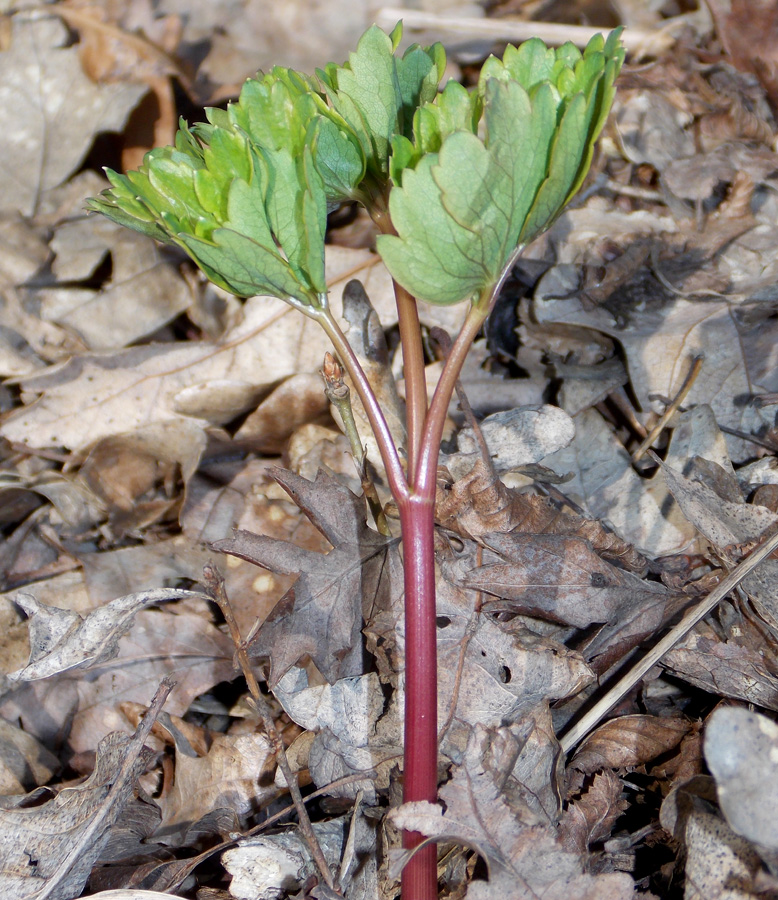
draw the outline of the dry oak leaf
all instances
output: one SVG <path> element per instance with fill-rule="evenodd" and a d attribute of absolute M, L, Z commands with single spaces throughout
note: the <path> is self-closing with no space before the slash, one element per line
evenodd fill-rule
<path fill-rule="evenodd" d="M 132 796 L 136 781 L 147 765 L 148 757 L 144 743 L 170 689 L 170 682 L 163 682 L 156 694 L 149 711 L 132 736 L 110 734 L 98 744 L 94 771 L 83 784 L 64 789 L 52 799 L 38 806 L 25 806 L 16 798 L 5 801 L 0 812 L 0 892 L 5 900 L 33 900 L 38 897 L 48 900 L 68 900 L 81 894 L 92 868 L 109 836 L 109 831 Z"/>
<path fill-rule="evenodd" d="M 280 574 L 300 574 L 298 579 L 249 641 L 249 653 L 255 657 L 269 658 L 271 662 L 269 683 L 274 686 L 293 665 L 307 654 L 330 683 L 347 676 L 362 674 L 361 635 L 363 604 L 376 604 L 379 596 L 392 589 L 386 556 L 397 551 L 397 541 L 386 538 L 371 530 L 365 523 L 365 503 L 325 471 L 320 471 L 313 483 L 287 470 L 276 469 L 273 476 L 333 546 L 328 554 L 313 552 L 270 537 L 239 531 L 231 538 L 213 544 L 214 549 L 236 556 Z"/>
<path fill-rule="evenodd" d="M 572 536 L 588 540 L 596 551 L 629 571 L 644 574 L 647 570 L 647 560 L 630 545 L 611 532 L 607 531 L 598 521 L 569 513 L 561 512 L 546 498 L 521 493 L 507 487 L 479 459 L 469 474 L 438 494 L 436 514 L 439 524 L 463 536 L 480 541 L 484 534 L 515 532 L 530 534 L 547 533 Z"/>
<path fill-rule="evenodd" d="M 406 803 L 389 815 L 395 825 L 440 840 L 452 840 L 476 849 L 488 864 L 489 881 L 472 881 L 467 890 L 467 900 L 493 900 L 496 896 L 508 900 L 571 900 L 625 900 L 634 896 L 634 886 L 630 876 L 620 873 L 592 876 L 585 872 L 585 859 L 577 852 L 571 852 L 562 845 L 554 828 L 538 822 L 529 809 L 507 803 L 497 772 L 487 770 L 483 763 L 484 747 L 488 739 L 487 729 L 476 728 L 469 743 L 463 764 L 455 769 L 452 779 L 439 790 L 440 797 L 446 806 L 445 812 L 440 806 L 425 802 Z"/>

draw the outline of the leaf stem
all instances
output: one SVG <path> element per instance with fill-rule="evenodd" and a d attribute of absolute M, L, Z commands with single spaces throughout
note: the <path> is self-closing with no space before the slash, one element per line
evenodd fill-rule
<path fill-rule="evenodd" d="M 409 484 L 413 482 L 420 450 L 427 408 L 427 389 L 421 328 L 418 313 L 417 300 L 393 278 L 393 283 L 402 351 L 406 398 L 407 466 Z M 388 210 L 388 204 L 383 196 L 375 196 L 371 206 L 367 207 L 375 223 L 382 234 L 397 235 Z"/>
<path fill-rule="evenodd" d="M 391 492 L 398 503 L 409 496 L 409 488 L 399 455 L 383 412 L 366 375 L 347 339 L 330 311 L 327 307 L 310 316 L 319 322 L 330 339 L 342 365 L 350 376 L 367 416 L 375 437 L 387 475 Z"/>
<path fill-rule="evenodd" d="M 394 288 L 403 358 L 406 400 L 407 448 L 407 465 L 409 482 L 413 481 L 420 451 L 425 419 L 427 412 L 427 390 L 421 330 L 416 299 L 403 287 L 394 281 Z"/>
<path fill-rule="evenodd" d="M 426 419 L 417 468 L 412 486 L 414 494 L 427 497 L 434 496 L 439 450 L 447 412 L 463 364 L 473 342 L 488 314 L 491 303 L 476 303 L 471 306 L 464 323 L 453 345 L 434 393 Z"/>

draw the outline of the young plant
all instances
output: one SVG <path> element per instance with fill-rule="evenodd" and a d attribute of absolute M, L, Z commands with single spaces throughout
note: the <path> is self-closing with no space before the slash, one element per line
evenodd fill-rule
<path fill-rule="evenodd" d="M 90 208 L 149 236 L 181 247 L 214 283 L 239 296 L 270 295 L 282 299 L 323 326 L 364 407 L 375 436 L 400 517 L 404 550 L 406 646 L 404 800 L 435 802 L 437 791 L 437 722 L 435 582 L 433 532 L 437 461 L 445 417 L 463 361 L 523 247 L 553 222 L 580 187 L 591 162 L 594 143 L 605 122 L 624 55 L 617 32 L 593 38 L 582 54 L 570 43 L 554 51 L 535 38 L 486 61 L 473 92 L 450 80 L 439 92 L 446 60 L 442 46 L 412 46 L 399 56 L 400 24 L 388 35 L 373 25 L 344 65 L 329 64 L 315 78 L 281 67 L 246 82 L 237 101 L 224 110 L 207 110 L 208 122 L 189 127 L 182 121 L 174 146 L 151 150 L 140 169 L 123 175 L 107 171 L 112 187 L 89 202 Z M 327 212 L 350 200 L 362 203 L 379 227 L 377 249 L 394 280 L 406 380 L 407 446 L 397 448 L 369 382 L 328 304 L 324 265 Z M 468 303 L 468 311 L 428 408 L 418 301 L 436 304 Z M 403 874 L 404 900 L 428 900 L 436 896 L 436 852 L 428 845 L 413 855 Z M 405 834 L 405 847 L 417 847 L 420 835 Z"/>

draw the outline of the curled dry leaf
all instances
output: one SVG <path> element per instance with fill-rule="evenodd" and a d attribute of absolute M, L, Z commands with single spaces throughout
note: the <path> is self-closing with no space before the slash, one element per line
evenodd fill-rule
<path fill-rule="evenodd" d="M 705 358 L 702 377 L 696 380 L 685 400 L 685 405 L 710 404 L 720 425 L 744 432 L 759 432 L 766 424 L 759 410 L 736 399 L 762 392 L 772 380 L 769 372 L 760 370 L 760 354 L 751 351 L 749 344 L 757 339 L 748 326 L 749 306 L 744 306 L 734 313 L 727 299 L 705 297 L 704 301 L 687 299 L 661 287 L 655 288 L 651 302 L 640 305 L 626 292 L 617 293 L 618 301 L 605 302 L 592 309 L 577 289 L 552 283 L 551 275 L 546 275 L 537 292 L 533 309 L 541 323 L 557 322 L 597 329 L 618 340 L 625 349 L 631 382 L 641 409 L 664 412 L 664 404 L 656 398 L 673 398 L 680 388 L 694 358 L 701 355 Z M 741 460 L 752 455 L 752 447 L 727 435 L 727 441 L 733 460 Z M 774 323 L 762 322 L 761 338 L 775 340 Z"/>
<path fill-rule="evenodd" d="M 33 595 L 26 593 L 16 594 L 16 601 L 30 617 L 30 660 L 25 668 L 8 674 L 10 681 L 31 681 L 54 676 L 73 669 L 87 669 L 117 657 L 119 640 L 132 626 L 138 612 L 150 606 L 188 597 L 208 599 L 207 594 L 164 588 L 127 595 L 94 610 L 85 617 L 71 611 L 41 604 Z"/>
<path fill-rule="evenodd" d="M 726 823 L 711 811 L 715 795 L 715 785 L 709 776 L 696 776 L 675 787 L 664 800 L 660 812 L 660 823 L 683 845 L 685 852 L 685 897 L 694 900 L 751 900 L 757 893 L 754 879 L 761 866 L 759 857 L 750 844 L 732 831 Z"/>
<path fill-rule="evenodd" d="M 565 495 L 580 506 L 593 521 L 601 520 L 607 522 L 619 538 L 651 557 L 667 554 L 686 548 L 695 535 L 694 530 L 668 501 L 668 493 L 663 481 L 658 487 L 656 481 L 643 478 L 633 468 L 631 457 L 613 430 L 597 410 L 587 409 L 575 415 L 576 436 L 570 446 L 544 459 L 541 464 L 562 475 L 573 475 L 562 488 Z"/>
<path fill-rule="evenodd" d="M 561 817 L 559 835 L 560 841 L 568 848 L 585 854 L 591 844 L 606 840 L 611 833 L 616 821 L 628 807 L 628 802 L 623 797 L 623 787 L 620 779 L 610 768 L 596 774 L 589 785 L 580 795 L 570 799 L 568 804 Z"/>
<path fill-rule="evenodd" d="M 195 697 L 209 690 L 216 684 L 234 677 L 233 642 L 202 615 L 176 610 L 175 614 L 163 609 L 143 609 L 136 613 L 135 625 L 119 642 L 118 656 L 95 667 L 87 679 L 81 670 L 68 671 L 54 677 L 21 683 L 1 699 L 0 714 L 7 719 L 20 722 L 24 729 L 50 747 L 62 741 L 62 722 L 68 722 L 67 746 L 76 753 L 94 750 L 95 742 L 111 731 L 125 729 L 128 724 L 118 709 L 124 701 L 148 703 L 161 679 L 168 675 L 176 681 L 166 706 L 175 715 L 183 715 Z"/>
<path fill-rule="evenodd" d="M 153 334 L 186 310 L 192 304 L 192 291 L 175 267 L 150 239 L 108 222 L 99 216 L 68 221 L 57 228 L 50 245 L 56 256 L 52 268 L 58 283 L 35 290 L 43 319 L 78 334 L 90 351 L 102 351 L 121 348 Z M 99 290 L 87 285 L 94 271 L 110 251 L 111 280 Z"/>
<path fill-rule="evenodd" d="M 270 836 L 251 837 L 241 842 L 237 848 L 226 851 L 222 856 L 223 865 L 231 875 L 230 894 L 238 900 L 277 900 L 289 892 L 303 886 L 308 878 L 317 871 L 304 840 L 296 830 Z M 335 867 L 340 863 L 347 824 L 346 819 L 336 819 L 312 825 L 325 858 L 331 867 Z"/>
<path fill-rule="evenodd" d="M 616 717 L 597 728 L 584 742 L 573 758 L 572 766 L 585 773 L 592 773 L 602 769 L 630 768 L 639 766 L 676 747 L 691 728 L 691 724 L 680 718 L 643 715 L 630 715 Z"/>
<path fill-rule="evenodd" d="M 483 534 L 480 539 L 494 553 L 484 555 L 485 565 L 467 574 L 464 584 L 470 589 L 484 591 L 501 599 L 488 602 L 491 608 L 504 609 L 582 628 L 594 623 L 612 622 L 629 609 L 642 606 L 666 592 L 663 586 L 647 582 L 610 564 L 595 553 L 588 541 L 577 537 L 554 534 L 512 534 Z"/>
<path fill-rule="evenodd" d="M 461 535 L 478 541 L 487 533 L 519 532 L 525 534 L 539 534 L 548 533 L 578 537 L 589 541 L 595 550 L 607 559 L 612 559 L 627 570 L 642 574 L 647 571 L 647 561 L 635 548 L 608 530 L 599 521 L 559 511 L 545 498 L 520 493 L 507 487 L 479 460 L 467 476 L 455 482 L 445 493 L 439 492 L 436 514 L 439 523 Z"/>

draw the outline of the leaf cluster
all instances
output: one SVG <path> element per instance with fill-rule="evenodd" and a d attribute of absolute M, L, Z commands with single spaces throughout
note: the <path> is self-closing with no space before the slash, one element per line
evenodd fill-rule
<path fill-rule="evenodd" d="M 392 275 L 415 296 L 433 303 L 445 304 L 489 295 L 515 250 L 549 227 L 581 185 L 591 162 L 594 143 L 604 124 L 613 97 L 614 83 L 625 55 L 615 31 L 605 41 L 600 34 L 592 39 L 583 54 L 570 43 L 554 51 L 537 38 L 506 50 L 502 60 L 492 57 L 484 64 L 476 92 L 468 97 L 459 85 L 449 85 L 441 94 L 438 103 L 418 111 L 413 146 L 403 145 L 410 160 L 419 159 L 390 196 L 389 212 L 398 235 L 380 236 L 377 247 Z"/>
<path fill-rule="evenodd" d="M 90 201 L 90 207 L 135 230 L 182 247 L 214 282 L 237 295 L 271 294 L 311 313 L 325 307 L 324 244 L 327 211 L 345 201 L 360 200 L 374 216 L 391 216 L 377 247 L 393 277 L 416 297 L 438 305 L 482 297 L 493 288 L 514 251 L 549 225 L 580 186 L 591 161 L 593 144 L 605 121 L 624 53 L 615 31 L 606 41 L 597 35 L 582 54 L 570 44 L 554 51 L 535 38 L 485 63 L 477 89 L 471 93 L 454 81 L 437 91 L 446 65 L 442 46 L 411 46 L 400 56 L 397 52 L 402 32 L 399 24 L 389 36 L 374 25 L 364 34 L 346 64 L 325 66 L 314 78 L 280 66 L 245 83 L 238 101 L 224 110 L 207 110 L 208 121 L 190 128 L 182 121 L 174 146 L 151 150 L 140 169 L 123 175 L 108 170 L 112 188 Z"/>

